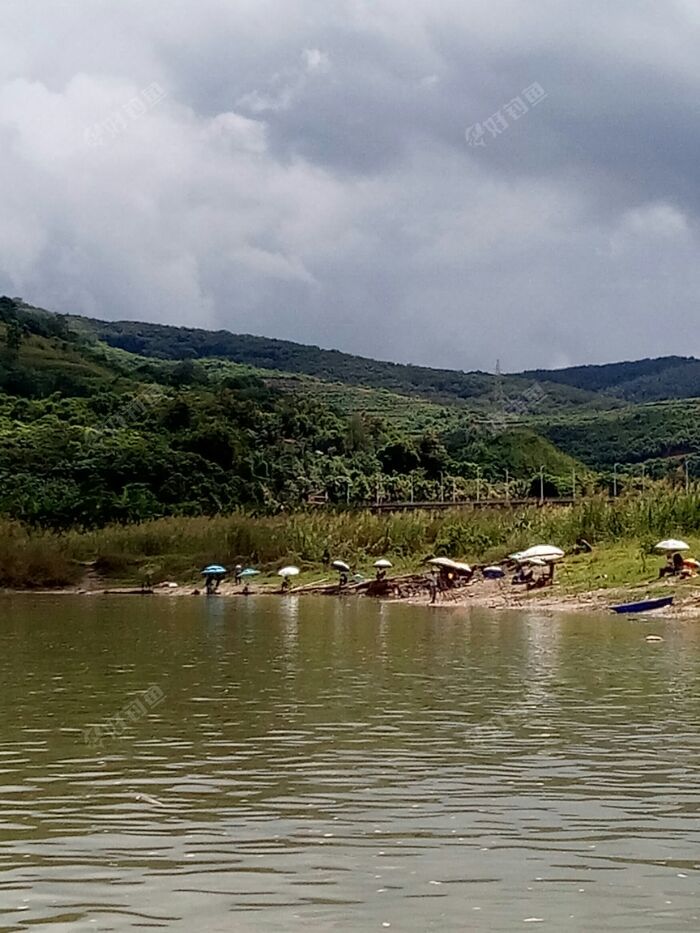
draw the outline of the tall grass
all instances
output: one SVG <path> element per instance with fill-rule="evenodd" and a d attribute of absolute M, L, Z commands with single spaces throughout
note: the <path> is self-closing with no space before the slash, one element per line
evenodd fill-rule
<path fill-rule="evenodd" d="M 75 584 L 82 575 L 82 569 L 66 548 L 65 543 L 59 536 L 45 532 L 31 532 L 18 523 L 7 521 L 0 521 L 0 587 L 15 588 L 48 587 L 61 587 Z"/>
<path fill-rule="evenodd" d="M 374 515 L 368 512 L 322 511 L 256 518 L 243 513 L 213 518 L 167 518 L 134 525 L 109 526 L 92 532 L 70 532 L 60 537 L 49 533 L 32 532 L 14 523 L 0 522 L 0 586 L 53 586 L 73 583 L 80 577 L 80 562 L 96 561 L 96 569 L 107 577 L 137 581 L 144 577 L 193 576 L 201 566 L 210 561 L 253 563 L 265 571 L 285 560 L 309 567 L 320 564 L 326 552 L 351 559 L 358 564 L 383 554 L 403 563 L 443 554 L 476 561 L 493 559 L 536 542 L 549 542 L 568 549 L 583 537 L 593 544 L 627 539 L 636 541 L 636 548 L 650 548 L 659 537 L 689 534 L 700 529 L 700 495 L 668 492 L 644 498 L 629 496 L 613 501 L 603 498 L 587 499 L 572 507 L 529 507 L 513 511 L 455 510 L 439 513 L 421 512 Z"/>

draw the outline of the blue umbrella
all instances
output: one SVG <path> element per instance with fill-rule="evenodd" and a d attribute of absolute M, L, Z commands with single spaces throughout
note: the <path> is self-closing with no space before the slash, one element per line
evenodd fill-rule
<path fill-rule="evenodd" d="M 213 564 L 206 567 L 201 571 L 202 575 L 222 575 L 227 573 L 226 568 L 220 565 Z"/>
<path fill-rule="evenodd" d="M 255 576 L 260 575 L 260 571 L 251 568 L 247 568 L 239 574 L 240 578 L 247 578 Z"/>

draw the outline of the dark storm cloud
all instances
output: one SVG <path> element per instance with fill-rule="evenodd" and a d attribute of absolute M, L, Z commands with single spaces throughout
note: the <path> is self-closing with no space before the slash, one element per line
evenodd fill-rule
<path fill-rule="evenodd" d="M 700 14 L 690 2 L 567 5 L 549 0 L 527 5 L 511 0 L 341 0 L 249 0 L 156 4 L 99 0 L 6 0 L 0 47 L 0 290 L 56 309 L 240 330 L 313 342 L 374 356 L 465 368 L 492 368 L 497 357 L 510 369 L 698 350 L 686 337 L 700 284 L 698 238 L 700 130 L 694 116 L 700 80 L 697 54 Z M 547 96 L 478 146 L 467 145 L 465 127 L 482 123 L 536 82 Z"/>

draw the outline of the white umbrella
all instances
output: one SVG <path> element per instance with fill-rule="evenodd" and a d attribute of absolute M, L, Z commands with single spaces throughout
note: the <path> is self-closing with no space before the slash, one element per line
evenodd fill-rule
<path fill-rule="evenodd" d="M 559 548 L 551 545 L 538 545 L 530 548 L 519 554 L 517 558 L 519 562 L 527 562 L 533 559 L 541 559 L 547 562 L 553 562 L 561 559 L 565 556 L 565 552 Z"/>
<path fill-rule="evenodd" d="M 467 573 L 467 574 L 472 572 L 471 566 L 465 563 L 461 562 L 455 562 L 453 566 L 457 570 L 463 573 Z"/>
<path fill-rule="evenodd" d="M 332 562 L 331 567 L 341 572 L 349 572 L 350 568 L 348 564 L 341 560 L 336 560 Z"/>
<path fill-rule="evenodd" d="M 681 540 L 675 539 L 667 539 L 660 542 L 655 546 L 655 550 L 671 552 L 676 552 L 685 550 L 689 550 L 689 545 Z"/>
<path fill-rule="evenodd" d="M 296 576 L 300 574 L 300 568 L 293 566 L 288 566 L 281 569 L 278 573 L 279 576 L 284 577 L 289 577 Z"/>
<path fill-rule="evenodd" d="M 374 562 L 374 567 L 378 569 L 388 569 L 393 567 L 392 563 L 388 560 L 383 558 L 378 560 Z"/>
<path fill-rule="evenodd" d="M 434 558 L 427 561 L 430 564 L 434 566 L 447 568 L 450 569 L 455 569 L 456 565 L 454 561 L 448 558 L 444 557 L 437 557 L 439 558 Z"/>

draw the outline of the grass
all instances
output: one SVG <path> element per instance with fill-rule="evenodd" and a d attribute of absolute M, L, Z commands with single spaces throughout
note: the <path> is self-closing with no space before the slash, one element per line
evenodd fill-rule
<path fill-rule="evenodd" d="M 10 588 L 55 587 L 64 587 L 76 584 L 81 578 L 83 570 L 70 553 L 59 536 L 43 532 L 32 532 L 17 523 L 0 521 L 0 586 Z"/>
<path fill-rule="evenodd" d="M 571 556 L 562 569 L 560 582 L 574 592 L 606 587 L 637 585 L 656 577 L 660 560 L 652 551 L 654 542 L 665 536 L 690 536 L 689 542 L 700 554 L 700 496 L 668 493 L 645 498 L 589 499 L 569 508 L 525 508 L 513 511 L 450 511 L 442 513 L 421 512 L 381 515 L 366 512 L 318 511 L 256 518 L 243 513 L 211 518 L 169 518 L 131 525 L 115 525 L 88 532 L 74 531 L 61 535 L 29 529 L 0 519 L 0 587 L 47 587 L 72 585 L 79 581 L 89 561 L 104 579 L 138 584 L 146 578 L 196 581 L 200 567 L 214 560 L 231 566 L 237 562 L 253 565 L 271 576 L 282 563 L 297 563 L 304 572 L 303 582 L 328 574 L 323 565 L 324 553 L 347 560 L 355 567 L 367 573 L 376 557 L 390 557 L 397 571 L 417 568 L 427 556 L 446 555 L 474 562 L 491 562 L 536 542 L 548 542 L 570 550 L 581 537 L 596 546 L 593 555 Z"/>

